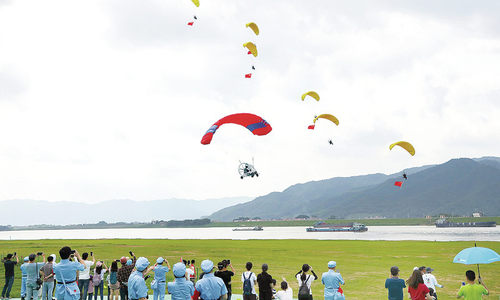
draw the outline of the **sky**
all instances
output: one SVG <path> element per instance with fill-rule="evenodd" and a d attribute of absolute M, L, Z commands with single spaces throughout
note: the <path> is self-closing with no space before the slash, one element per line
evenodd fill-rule
<path fill-rule="evenodd" d="M 56 201 L 96 202 L 113 199 L 152 200 L 171 198 L 198 199 L 238 196 L 259 196 L 307 181 L 380 172 L 393 173 L 410 167 L 439 163 L 458 157 L 500 156 L 500 1 L 389 1 L 201 0 L 198 9 L 188 0 L 94 0 L 78 1 L 56 0 L 0 0 L 0 200 L 25 199 Z M 255 136 L 241 126 L 228 125 L 220 127 L 210 145 L 200 145 L 201 137 L 213 123 L 226 115 L 241 112 L 257 114 L 270 123 L 273 129 L 267 136 Z M 253 162 L 260 176 L 241 180 L 237 171 L 239 161 Z M 307 129 L 316 114 L 329 113 L 340 119 L 339 127 L 320 119 L 314 131 Z M 416 155 L 412 157 L 402 149 L 388 150 L 389 144 L 400 140 L 409 141 L 416 147 Z M 257 58 L 247 54 L 242 44 L 249 41 L 256 42 L 259 54 Z M 322 99 L 301 101 L 300 96 L 308 90 L 317 91 Z M 261 28 L 259 37 L 244 26 L 253 21 Z M 251 79 L 244 79 L 253 64 L 256 68 Z"/>

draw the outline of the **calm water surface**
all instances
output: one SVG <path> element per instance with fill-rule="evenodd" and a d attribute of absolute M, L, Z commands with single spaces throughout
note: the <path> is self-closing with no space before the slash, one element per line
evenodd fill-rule
<path fill-rule="evenodd" d="M 306 232 L 304 227 L 267 227 L 262 231 L 232 231 L 231 227 L 217 228 L 157 228 L 135 229 L 101 229 L 79 230 L 51 230 L 29 231 L 0 231 L 0 240 L 25 240 L 48 239 L 114 239 L 118 238 L 135 239 L 234 239 L 238 240 L 249 239 L 306 239 L 329 240 L 415 240 L 438 241 L 500 241 L 500 227 L 470 228 L 438 228 L 431 226 L 370 226 L 368 231 L 362 233 L 340 232 Z"/>

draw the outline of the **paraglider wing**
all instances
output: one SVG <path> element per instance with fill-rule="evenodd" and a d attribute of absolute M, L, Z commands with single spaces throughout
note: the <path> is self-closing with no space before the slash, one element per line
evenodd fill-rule
<path fill-rule="evenodd" d="M 205 134 L 200 142 L 205 145 L 210 144 L 213 136 L 219 127 L 225 124 L 230 123 L 240 125 L 245 127 L 249 130 L 255 135 L 265 135 L 269 133 L 272 129 L 269 123 L 260 117 L 256 115 L 248 113 L 241 113 L 229 115 L 221 119 L 212 125 Z"/>
<path fill-rule="evenodd" d="M 199 7 L 200 4 L 199 0 L 191 0 L 197 8 L 198 7 Z"/>
<path fill-rule="evenodd" d="M 251 54 L 255 57 L 259 56 L 258 55 L 258 53 L 257 48 L 255 44 L 251 42 L 248 42 L 243 44 L 243 47 L 247 48 Z"/>
<path fill-rule="evenodd" d="M 318 102 L 320 99 L 320 98 L 319 94 L 314 91 L 310 91 L 305 93 L 301 96 L 303 102 L 307 95 L 308 96 L 309 96 L 317 100 Z"/>
<path fill-rule="evenodd" d="M 394 146 L 399 146 L 407 151 L 410 155 L 414 156 L 415 154 L 415 150 L 413 146 L 413 145 L 408 142 L 404 141 L 400 141 L 394 143 L 389 146 L 389 148 L 391 151 Z"/>
<path fill-rule="evenodd" d="M 338 119 L 334 116 L 330 114 L 320 114 L 320 115 L 316 117 L 313 121 L 315 123 L 320 118 L 329 120 L 338 126 L 339 124 L 339 123 Z"/>
<path fill-rule="evenodd" d="M 250 27 L 256 35 L 259 35 L 259 29 L 257 25 L 258 24 L 253 23 L 255 22 L 249 22 L 251 23 L 247 23 L 246 26 L 247 28 Z"/>

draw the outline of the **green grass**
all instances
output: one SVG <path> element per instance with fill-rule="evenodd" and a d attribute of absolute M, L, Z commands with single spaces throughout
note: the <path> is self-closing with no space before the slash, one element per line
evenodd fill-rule
<path fill-rule="evenodd" d="M 225 259 L 231 259 L 237 274 L 233 281 L 233 292 L 241 295 L 240 275 L 247 260 L 254 263 L 254 271 L 258 272 L 259 266 L 263 263 L 269 263 L 269 273 L 280 282 L 282 277 L 286 278 L 294 290 L 295 295 L 298 290 L 294 275 L 304 263 L 311 264 L 319 276 L 327 269 L 326 265 L 329 260 L 337 260 L 338 270 L 343 276 L 346 282 L 344 290 L 348 299 L 386 299 L 387 292 L 383 286 L 391 266 L 396 265 L 401 268 L 401 277 L 405 279 L 409 276 L 414 266 L 430 266 L 435 269 L 434 273 L 440 283 L 446 287 L 437 291 L 441 299 L 450 299 L 454 298 L 467 270 L 475 267 L 452 263 L 453 257 L 462 249 L 472 246 L 473 242 L 382 241 L 330 241 L 308 240 L 251 240 L 245 241 L 233 240 L 135 240 L 48 240 L 26 241 L 0 241 L 0 254 L 17 251 L 22 257 L 34 252 L 56 253 L 61 246 L 68 245 L 76 249 L 81 253 L 93 251 L 98 259 L 108 262 L 127 254 L 131 249 L 139 256 L 147 256 L 151 262 L 159 256 L 165 256 L 172 265 L 182 257 L 188 259 L 196 259 L 198 267 L 203 259 L 209 258 L 215 262 Z M 491 299 L 497 299 L 500 295 L 500 262 L 481 266 L 481 273 L 492 295 Z M 13 297 L 19 297 L 21 278 L 21 271 L 16 268 L 16 277 L 13 290 Z M 313 283 L 314 299 L 323 299 L 321 281 Z M 480 242 L 478 246 L 488 247 L 500 253 L 500 242 Z M 173 280 L 172 275 L 169 271 L 167 280 Z M 0 274 L 3 274 L 3 263 L 0 267 Z"/>

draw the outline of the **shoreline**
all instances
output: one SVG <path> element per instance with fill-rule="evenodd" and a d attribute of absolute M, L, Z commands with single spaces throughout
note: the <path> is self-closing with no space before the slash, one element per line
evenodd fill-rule
<path fill-rule="evenodd" d="M 326 219 L 304 220 L 283 220 L 261 221 L 225 222 L 212 222 L 206 225 L 198 226 L 165 226 L 148 223 L 136 223 L 84 224 L 62 225 L 48 225 L 44 224 L 23 226 L 12 226 L 7 230 L 0 230 L 0 232 L 17 231 L 50 230 L 92 229 L 133 229 L 146 228 L 150 229 L 159 228 L 184 228 L 188 229 L 197 228 L 232 227 L 253 227 L 257 226 L 268 227 L 285 227 L 312 226 L 317 222 L 325 222 L 331 224 L 338 224 L 355 222 L 364 224 L 368 227 L 377 226 L 435 226 L 435 222 L 438 218 L 427 219 L 423 218 L 393 219 Z M 500 226 L 500 217 L 481 217 L 477 218 L 469 217 L 451 217 L 447 219 L 451 222 L 484 222 L 493 221 Z"/>

